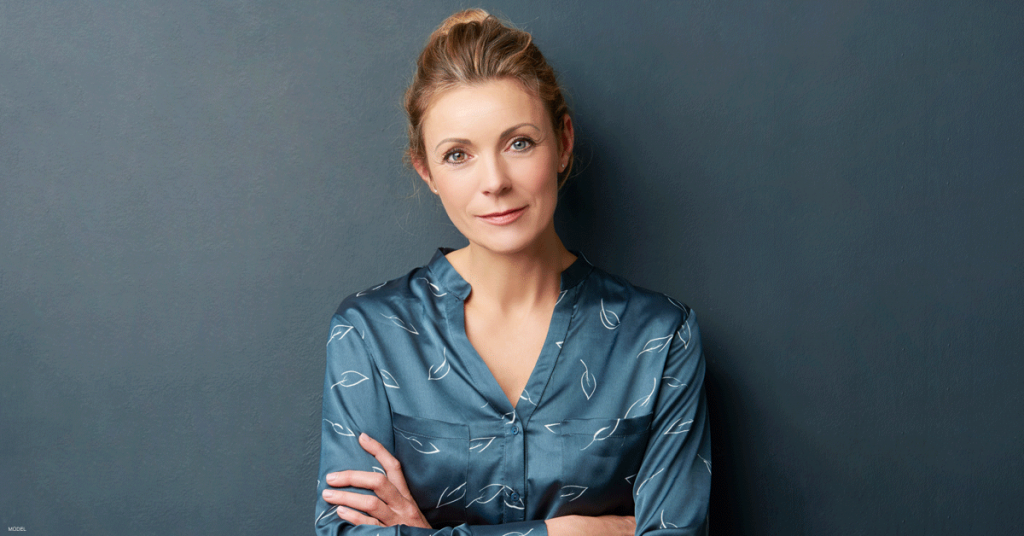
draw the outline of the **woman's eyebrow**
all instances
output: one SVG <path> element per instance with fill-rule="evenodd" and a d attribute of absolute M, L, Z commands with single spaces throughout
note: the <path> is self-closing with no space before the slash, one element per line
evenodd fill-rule
<path fill-rule="evenodd" d="M 500 138 L 504 138 L 520 127 L 530 127 L 538 131 L 542 130 L 532 123 L 524 122 L 511 127 L 507 129 L 501 133 Z"/>
<path fill-rule="evenodd" d="M 524 122 L 526 123 L 520 123 L 505 130 L 500 134 L 499 138 L 504 138 L 517 129 L 523 127 L 529 127 L 541 132 L 541 129 L 532 123 Z M 435 151 L 444 143 L 452 142 L 467 145 L 472 144 L 470 140 L 462 138 L 444 138 L 435 147 Z"/>
<path fill-rule="evenodd" d="M 470 140 L 462 138 L 445 138 L 438 143 L 435 147 L 435 151 L 443 144 L 448 142 L 452 142 L 467 145 L 471 144 Z"/>

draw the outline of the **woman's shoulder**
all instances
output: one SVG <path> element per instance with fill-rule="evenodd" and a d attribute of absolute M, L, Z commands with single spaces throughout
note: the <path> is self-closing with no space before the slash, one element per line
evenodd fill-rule
<path fill-rule="evenodd" d="M 682 325 L 693 315 L 692 309 L 684 303 L 665 293 L 649 289 L 632 283 L 624 277 L 610 273 L 594 266 L 589 277 L 586 292 L 590 301 L 596 301 L 599 307 L 603 307 L 605 316 L 613 324 L 617 316 L 628 314 L 635 317 L 642 317 L 642 321 Z M 621 308 L 621 313 L 615 313 L 613 307 Z"/>
<path fill-rule="evenodd" d="M 370 317 L 396 317 L 401 318 L 407 314 L 418 314 L 422 309 L 421 301 L 427 291 L 423 287 L 431 288 L 427 278 L 425 267 L 421 266 L 413 269 L 403 275 L 372 286 L 351 294 L 344 298 L 336 310 L 335 315 L 352 320 Z"/>

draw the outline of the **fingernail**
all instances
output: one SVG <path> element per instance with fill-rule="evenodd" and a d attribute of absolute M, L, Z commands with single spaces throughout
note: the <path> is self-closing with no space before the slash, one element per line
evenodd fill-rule
<path fill-rule="evenodd" d="M 361 433 L 358 440 L 363 441 L 369 438 L 369 436 L 365 433 Z"/>
<path fill-rule="evenodd" d="M 329 499 L 334 497 L 335 496 L 335 492 L 331 490 L 324 490 L 323 492 L 323 496 L 325 499 Z"/>
<path fill-rule="evenodd" d="M 326 481 L 329 482 L 333 482 L 337 480 L 337 476 L 335 473 L 331 473 L 326 476 Z"/>

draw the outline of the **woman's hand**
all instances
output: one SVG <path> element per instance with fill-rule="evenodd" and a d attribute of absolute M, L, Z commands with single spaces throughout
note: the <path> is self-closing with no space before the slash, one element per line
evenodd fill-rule
<path fill-rule="evenodd" d="M 633 536 L 636 529 L 635 516 L 619 516 L 609 515 L 592 517 L 586 516 L 569 515 L 545 520 L 549 536 Z"/>
<path fill-rule="evenodd" d="M 375 495 L 367 495 L 344 491 L 327 489 L 323 493 L 325 501 L 338 506 L 337 512 L 339 517 L 355 525 L 371 525 L 386 526 L 403 525 L 422 528 L 432 528 L 421 513 L 406 484 L 399 461 L 390 454 L 385 447 L 365 434 L 359 436 L 360 446 L 377 459 L 385 471 L 386 475 L 375 472 L 355 471 L 345 471 L 330 473 L 326 476 L 327 482 L 331 487 L 353 487 L 370 490 Z M 545 520 L 549 536 L 634 536 L 636 525 L 634 516 L 581 516 L 571 515 Z"/>
<path fill-rule="evenodd" d="M 360 446 L 375 457 L 385 471 L 386 475 L 375 472 L 355 471 L 344 471 L 327 474 L 326 479 L 329 486 L 336 487 L 354 487 L 372 491 L 375 495 L 367 495 L 346 491 L 326 489 L 323 493 L 323 499 L 328 503 L 338 505 L 337 512 L 340 518 L 355 525 L 375 525 L 386 526 L 403 525 L 422 528 L 431 528 L 420 511 L 408 488 L 402 472 L 400 462 L 389 453 L 385 447 L 365 434 L 360 434 L 359 439 Z"/>

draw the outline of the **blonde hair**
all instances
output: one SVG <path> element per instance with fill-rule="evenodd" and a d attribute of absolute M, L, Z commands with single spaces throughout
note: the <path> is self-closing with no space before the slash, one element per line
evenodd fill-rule
<path fill-rule="evenodd" d="M 452 14 L 432 33 L 418 59 L 415 76 L 405 94 L 404 105 L 409 120 L 408 129 L 409 144 L 405 156 L 411 162 L 423 162 L 426 155 L 422 131 L 422 123 L 428 107 L 437 94 L 460 85 L 473 84 L 500 79 L 514 79 L 541 99 L 549 115 L 555 133 L 561 135 L 563 126 L 563 118 L 571 115 L 554 72 L 532 40 L 530 33 L 506 25 L 482 9 L 469 9 Z M 564 184 L 572 168 L 573 156 L 570 152 L 567 167 L 558 174 L 558 188 Z"/>

